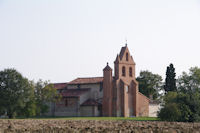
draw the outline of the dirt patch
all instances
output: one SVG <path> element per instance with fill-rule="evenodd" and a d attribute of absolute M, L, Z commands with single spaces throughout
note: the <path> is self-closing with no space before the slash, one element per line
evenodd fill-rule
<path fill-rule="evenodd" d="M 101 120 L 0 120 L 0 133 L 72 133 L 70 132 L 82 133 L 95 132 L 108 133 L 112 132 L 113 133 L 163 133 L 200 133 L 200 123 L 190 123 L 168 122 L 137 121 L 123 120 L 114 121 L 116 120 L 109 121 L 105 120 L 99 121 Z"/>

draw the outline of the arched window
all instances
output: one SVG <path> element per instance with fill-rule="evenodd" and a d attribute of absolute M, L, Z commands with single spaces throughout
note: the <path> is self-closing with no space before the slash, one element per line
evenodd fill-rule
<path fill-rule="evenodd" d="M 122 76 L 126 77 L 124 76 L 126 76 L 126 71 L 124 65 L 122 68 Z"/>
<path fill-rule="evenodd" d="M 128 53 L 126 53 L 126 61 L 128 61 Z"/>
<path fill-rule="evenodd" d="M 129 76 L 132 77 L 132 67 L 129 67 Z"/>
<path fill-rule="evenodd" d="M 130 92 L 129 91 L 129 89 L 127 85 L 125 87 L 126 93 Z"/>

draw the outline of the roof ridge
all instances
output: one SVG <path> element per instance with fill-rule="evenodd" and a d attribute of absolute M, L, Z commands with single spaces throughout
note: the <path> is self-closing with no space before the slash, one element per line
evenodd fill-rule
<path fill-rule="evenodd" d="M 140 92 L 138 90 L 138 93 L 146 98 L 146 99 L 150 100 L 150 98 L 149 98 Z"/>
<path fill-rule="evenodd" d="M 99 77 L 79 77 L 75 79 L 77 79 L 90 78 L 103 78 L 103 76 Z"/>
<path fill-rule="evenodd" d="M 71 84 L 82 84 L 89 83 L 92 84 L 90 83 L 94 84 L 95 83 L 99 83 L 103 81 L 103 77 L 84 77 L 80 78 L 81 77 L 77 78 L 69 82 L 68 85 Z"/>
<path fill-rule="evenodd" d="M 124 52 L 125 52 L 127 47 L 125 46 L 126 47 L 122 47 L 120 52 L 119 55 L 121 61 L 124 54 Z"/>
<path fill-rule="evenodd" d="M 75 90 L 73 91 L 80 90 L 78 91 L 83 90 L 91 90 L 91 88 L 82 88 L 78 89 L 79 88 L 75 89 L 65 89 L 68 90 Z"/>
<path fill-rule="evenodd" d="M 62 82 L 60 83 L 50 83 L 53 84 L 67 84 L 69 82 Z"/>

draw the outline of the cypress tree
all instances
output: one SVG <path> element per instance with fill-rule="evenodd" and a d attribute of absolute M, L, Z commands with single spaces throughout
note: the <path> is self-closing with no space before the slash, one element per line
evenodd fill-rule
<path fill-rule="evenodd" d="M 175 69 L 172 63 L 167 67 L 166 74 L 166 76 L 164 88 L 166 94 L 168 91 L 177 91 L 176 82 L 175 76 L 176 77 Z"/>

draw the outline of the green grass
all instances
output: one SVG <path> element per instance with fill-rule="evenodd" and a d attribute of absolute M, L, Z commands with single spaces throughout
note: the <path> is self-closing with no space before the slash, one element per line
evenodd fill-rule
<path fill-rule="evenodd" d="M 54 118 L 57 119 L 72 120 L 128 120 L 143 121 L 158 121 L 158 118 L 152 117 L 66 117 L 64 118 Z"/>
<path fill-rule="evenodd" d="M 126 120 L 141 121 L 159 121 L 159 119 L 155 117 L 35 117 L 31 118 L 15 118 L 18 119 L 40 119 L 45 120 L 45 119 L 49 120 L 47 119 L 63 120 Z"/>

